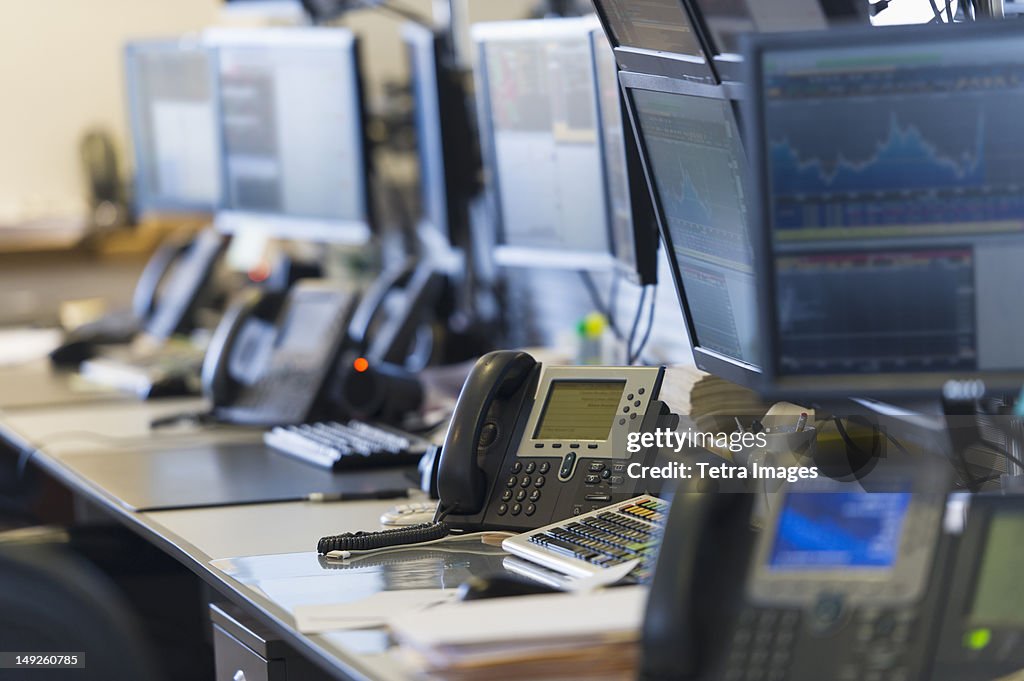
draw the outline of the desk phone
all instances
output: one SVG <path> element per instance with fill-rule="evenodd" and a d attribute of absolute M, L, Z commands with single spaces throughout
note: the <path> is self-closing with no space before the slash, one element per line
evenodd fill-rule
<path fill-rule="evenodd" d="M 669 515 L 645 621 L 642 679 L 708 679 L 735 681 L 863 681 L 915 681 L 927 677 L 934 646 L 934 621 L 938 614 L 950 544 L 941 530 L 946 507 L 945 476 L 926 465 L 872 472 L 873 491 L 867 493 L 856 483 L 840 483 L 823 477 L 791 485 L 774 499 L 772 519 L 757 537 L 749 528 L 753 495 L 678 493 Z"/>
<path fill-rule="evenodd" d="M 296 283 L 286 295 L 262 292 L 247 292 L 242 300 L 231 307 L 216 330 L 202 368 L 203 391 L 214 404 L 216 418 L 237 423 L 269 425 L 299 423 L 310 418 L 344 341 L 354 305 L 354 296 L 340 289 L 336 284 L 319 280 L 304 280 Z"/>
<path fill-rule="evenodd" d="M 627 454 L 627 434 L 662 427 L 674 428 L 678 420 L 658 398 L 664 372 L 661 367 L 607 367 L 543 366 L 525 352 L 496 351 L 482 357 L 474 367 L 461 392 L 441 454 L 438 474 L 439 516 L 456 530 L 497 529 L 522 531 L 587 512 L 636 494 L 636 484 L 625 473 L 631 461 L 645 461 L 652 451 Z"/>

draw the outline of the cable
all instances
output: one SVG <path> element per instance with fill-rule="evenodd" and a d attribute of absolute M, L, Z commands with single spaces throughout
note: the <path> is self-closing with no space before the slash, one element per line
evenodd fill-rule
<path fill-rule="evenodd" d="M 436 539 L 411 544 L 391 546 L 364 550 L 341 550 L 324 554 L 328 559 L 343 560 L 353 563 L 383 553 L 392 553 L 410 550 L 419 550 L 423 547 L 444 543 L 463 541 L 471 539 L 490 537 L 510 537 L 516 534 L 512 532 L 482 531 L 458 535 L 452 535 Z M 468 554 L 490 556 L 495 555 L 493 551 L 469 551 L 465 549 L 458 549 L 458 555 Z"/>
<path fill-rule="evenodd" d="M 655 311 L 657 300 L 657 292 L 653 291 L 651 297 L 646 331 L 638 346 L 629 359 L 630 365 L 638 361 L 651 336 L 654 324 Z"/>
<path fill-rule="evenodd" d="M 369 551 L 401 545 L 418 545 L 443 539 L 450 535 L 450 527 L 443 520 L 406 527 L 372 532 L 360 531 L 322 537 L 317 544 L 317 552 L 323 556 L 336 551 L 342 552 Z"/>
<path fill-rule="evenodd" d="M 629 336 L 626 342 L 626 348 L 627 360 L 629 359 L 632 347 L 633 347 L 644 307 L 648 293 L 648 287 L 643 287 L 637 307 Z"/>
<path fill-rule="evenodd" d="M 590 297 L 594 306 L 608 321 L 610 327 L 614 335 L 619 341 L 623 340 L 622 335 L 615 320 L 614 314 L 614 307 L 601 301 L 600 296 L 590 271 L 580 270 L 579 274 Z"/>

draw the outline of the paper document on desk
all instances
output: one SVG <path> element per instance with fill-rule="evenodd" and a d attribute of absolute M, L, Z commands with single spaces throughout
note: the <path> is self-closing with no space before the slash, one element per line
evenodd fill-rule
<path fill-rule="evenodd" d="M 385 591 L 357 601 L 341 603 L 296 606 L 293 613 L 298 630 L 303 633 L 322 633 L 334 630 L 372 628 L 384 626 L 390 617 L 403 613 L 419 612 L 454 600 L 457 591 L 453 589 L 412 589 L 408 590 Z"/>
<path fill-rule="evenodd" d="M 392 632 L 403 645 L 405 653 L 416 667 L 426 667 L 429 673 L 448 679 L 578 678 L 581 664 L 607 678 L 631 678 L 635 676 L 636 650 L 648 589 L 642 586 L 627 586 L 580 594 L 549 594 L 452 603 L 422 611 L 395 616 L 388 622 Z"/>
<path fill-rule="evenodd" d="M 14 366 L 44 358 L 61 343 L 62 332 L 58 329 L 16 328 L 0 330 L 0 366 Z"/>

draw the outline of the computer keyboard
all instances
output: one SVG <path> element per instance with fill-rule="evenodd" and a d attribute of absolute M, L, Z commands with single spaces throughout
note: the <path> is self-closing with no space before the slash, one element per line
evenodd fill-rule
<path fill-rule="evenodd" d="M 501 545 L 509 553 L 560 573 L 581 578 L 596 574 L 602 570 L 638 558 L 640 563 L 630 574 L 631 579 L 642 582 L 647 580 L 653 568 L 653 560 L 668 511 L 668 502 L 647 495 L 643 495 L 505 539 Z"/>
<path fill-rule="evenodd" d="M 264 442 L 269 446 L 285 454 L 318 466 L 340 470 L 415 464 L 425 452 L 433 446 L 429 441 L 391 427 L 355 421 L 345 423 L 329 422 L 276 427 L 264 434 Z"/>

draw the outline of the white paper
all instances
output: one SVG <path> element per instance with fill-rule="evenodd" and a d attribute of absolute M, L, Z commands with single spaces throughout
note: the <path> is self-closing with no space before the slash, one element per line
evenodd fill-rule
<path fill-rule="evenodd" d="M 584 593 L 615 584 L 625 578 L 641 562 L 638 558 L 602 570 L 588 577 L 567 581 L 564 585 L 565 590 L 576 593 Z"/>
<path fill-rule="evenodd" d="M 12 366 L 25 363 L 44 358 L 61 343 L 62 334 L 59 329 L 16 328 L 0 330 L 0 366 Z"/>
<path fill-rule="evenodd" d="M 639 631 L 645 607 L 648 590 L 645 586 L 627 586 L 581 594 L 546 594 L 449 603 L 424 611 L 395 614 L 388 623 L 392 630 L 404 643 L 422 651 L 445 646 L 476 646 L 496 643 L 535 642 L 570 637 L 582 639 Z"/>
<path fill-rule="evenodd" d="M 457 593 L 455 589 L 413 589 L 380 592 L 372 596 L 353 602 L 297 606 L 293 613 L 298 630 L 303 633 L 321 633 L 342 629 L 352 629 L 371 628 L 384 626 L 390 618 L 403 613 L 421 612 L 425 610 L 454 600 Z"/>

